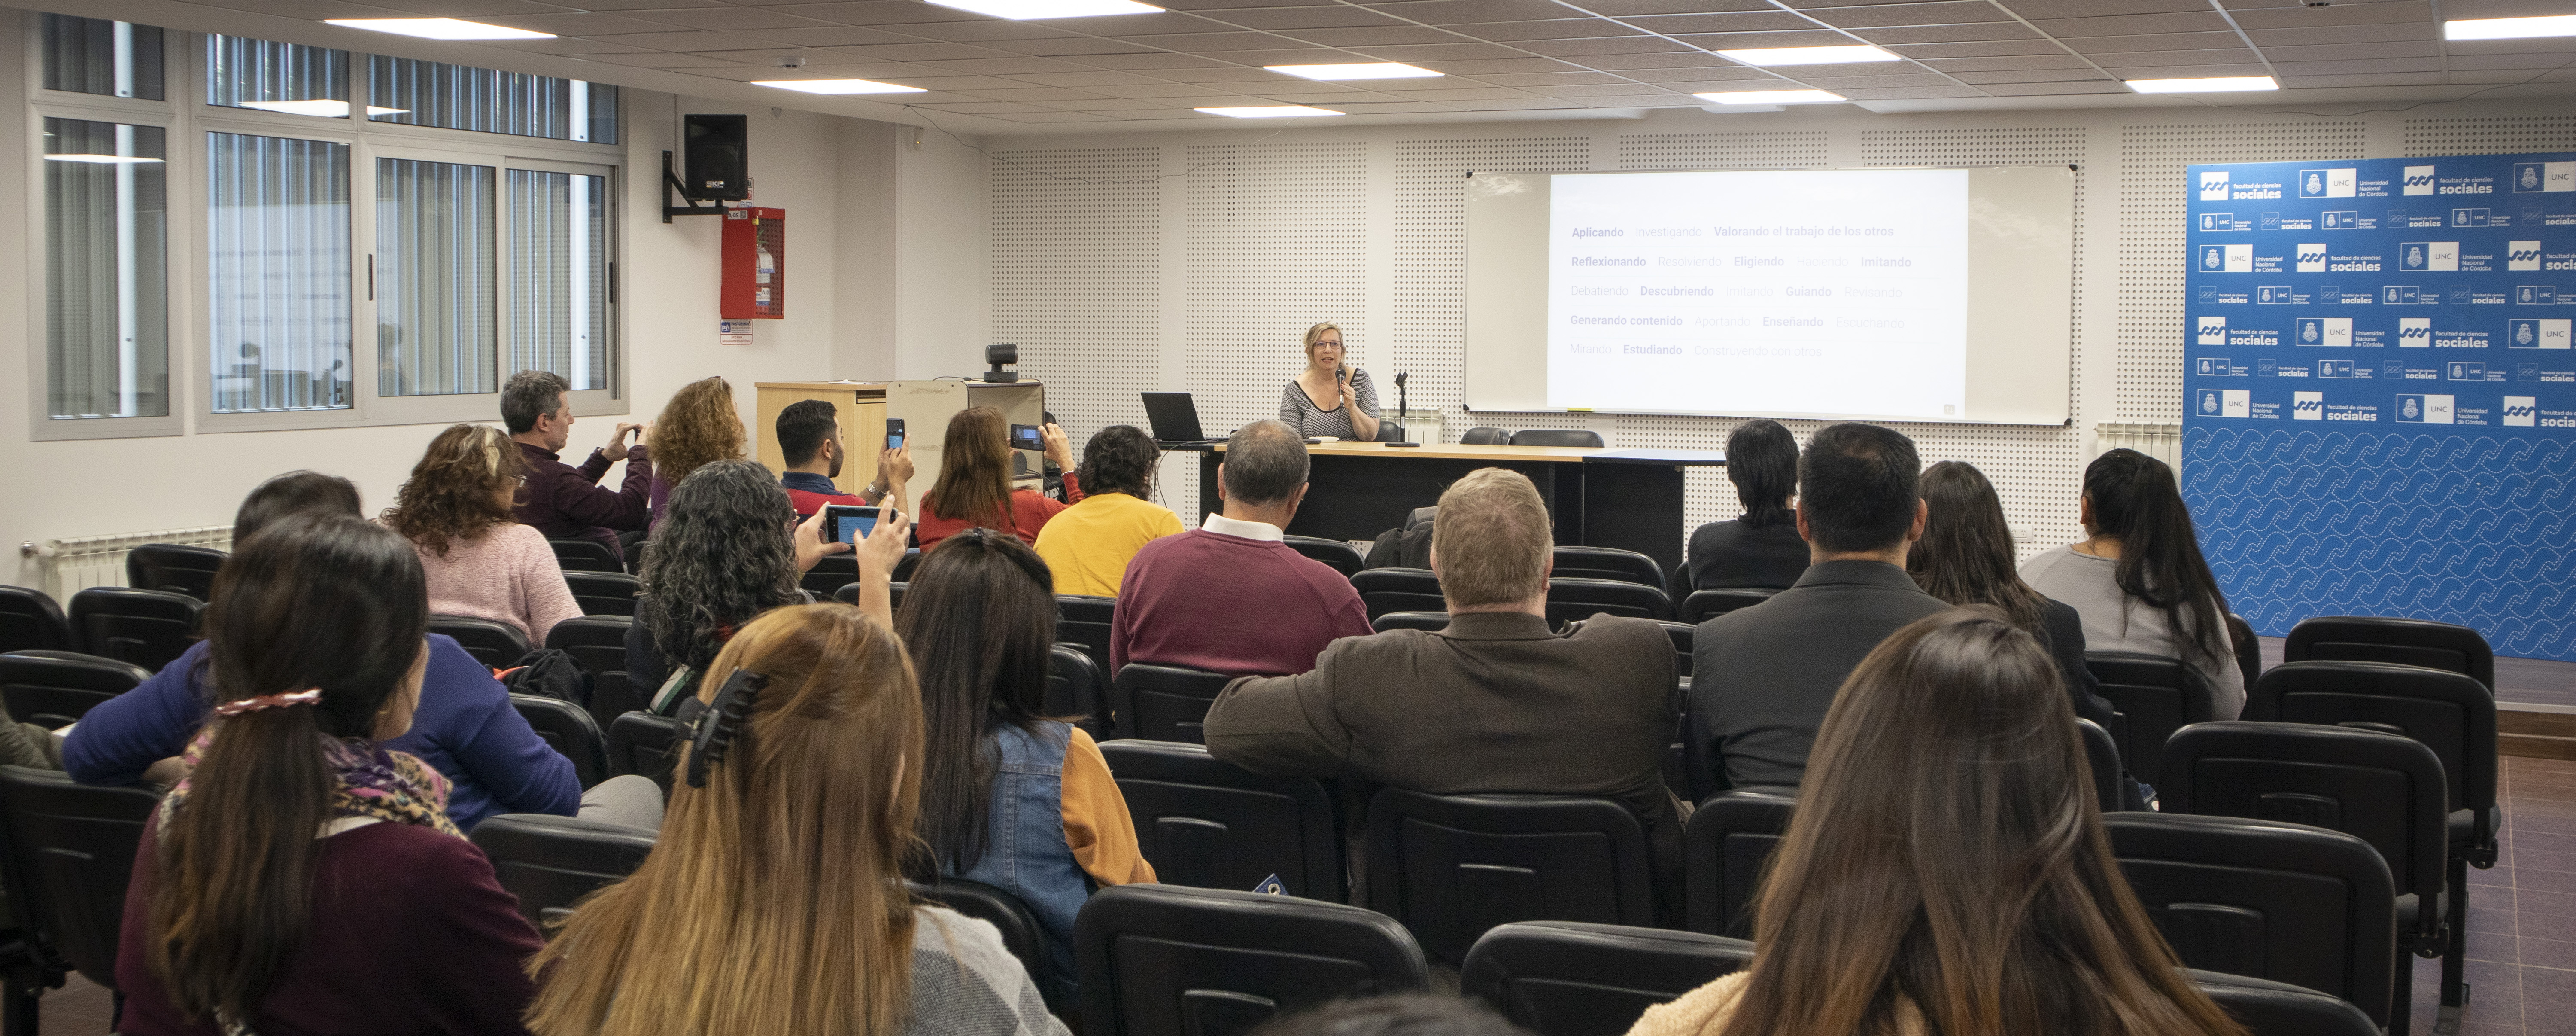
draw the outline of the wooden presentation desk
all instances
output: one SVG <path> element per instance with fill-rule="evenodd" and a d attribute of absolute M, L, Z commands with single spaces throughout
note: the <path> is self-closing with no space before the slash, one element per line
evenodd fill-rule
<path fill-rule="evenodd" d="M 1414 508 L 1434 505 L 1446 486 L 1476 468 L 1500 467 L 1526 474 L 1550 505 L 1557 544 L 1624 548 L 1652 556 L 1669 571 L 1682 562 L 1686 467 L 1725 464 L 1721 451 L 1661 450 L 1450 444 L 1397 448 L 1378 442 L 1341 441 L 1309 445 L 1311 488 L 1288 533 L 1337 540 L 1367 540 L 1402 523 Z M 1203 510 L 1219 510 L 1218 468 L 1225 446 L 1218 442 L 1199 466 L 1199 499 Z"/>

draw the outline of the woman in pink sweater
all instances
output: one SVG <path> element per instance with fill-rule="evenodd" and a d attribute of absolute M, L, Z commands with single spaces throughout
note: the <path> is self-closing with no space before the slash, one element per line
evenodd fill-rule
<path fill-rule="evenodd" d="M 503 431 L 486 425 L 457 424 L 434 439 L 382 522 L 414 544 L 426 573 L 430 612 L 489 619 L 514 625 L 537 647 L 557 622 L 582 614 L 542 533 L 515 520 L 514 502 L 525 476 L 523 456 Z"/>

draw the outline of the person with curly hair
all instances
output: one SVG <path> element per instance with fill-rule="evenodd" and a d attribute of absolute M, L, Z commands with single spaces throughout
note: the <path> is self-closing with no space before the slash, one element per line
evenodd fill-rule
<path fill-rule="evenodd" d="M 717 461 L 745 459 L 747 433 L 734 404 L 730 384 L 718 375 L 690 383 L 674 394 L 652 426 L 654 470 L 650 493 L 651 516 L 647 532 L 657 532 L 666 516 L 669 498 L 674 488 L 701 466 Z"/>
<path fill-rule="evenodd" d="M 1088 495 L 1045 523 L 1034 547 L 1054 572 L 1054 593 L 1117 597 L 1130 559 L 1150 541 L 1186 531 L 1173 511 L 1150 500 L 1161 451 L 1147 434 L 1129 425 L 1112 425 L 1091 437 L 1074 480 Z"/>
<path fill-rule="evenodd" d="M 556 623 L 582 614 L 541 531 L 516 521 L 515 506 L 528 471 L 520 451 L 503 430 L 485 425 L 456 424 L 435 437 L 391 506 L 380 520 L 415 546 L 427 578 L 429 606 L 432 613 L 490 619 L 516 627 L 532 644 L 541 644 Z"/>

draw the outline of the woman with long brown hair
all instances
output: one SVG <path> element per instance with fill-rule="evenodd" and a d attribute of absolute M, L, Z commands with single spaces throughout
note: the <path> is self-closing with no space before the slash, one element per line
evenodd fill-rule
<path fill-rule="evenodd" d="M 986 527 L 1014 534 L 1033 545 L 1047 521 L 1084 497 L 1064 431 L 1052 423 L 1040 426 L 1044 455 L 1066 471 L 1063 502 L 1050 499 L 1034 489 L 1012 488 L 1012 451 L 1007 420 L 998 408 L 973 407 L 953 415 L 945 431 L 940 475 L 919 502 L 918 545 L 926 552 L 943 539 L 969 528 Z"/>
<path fill-rule="evenodd" d="M 559 622 L 582 614 L 542 533 L 516 520 L 515 505 L 527 471 L 520 451 L 502 430 L 487 425 L 459 424 L 444 430 L 432 441 L 381 521 L 412 543 L 423 561 L 432 613 L 490 619 L 515 626 L 533 644 L 543 644 L 549 631 Z"/>
<path fill-rule="evenodd" d="M 745 459 L 747 433 L 734 404 L 729 383 L 719 375 L 690 383 L 674 394 L 652 426 L 651 456 L 655 466 L 650 491 L 651 515 L 647 530 L 658 530 L 670 492 L 698 468 L 713 461 Z"/>
<path fill-rule="evenodd" d="M 2021 566 L 2021 575 L 2035 588 L 2074 607 L 2083 617 L 2086 637 L 2095 650 L 2136 651 L 2176 658 L 2197 671 L 2218 696 L 2218 718 L 2231 719 L 2241 713 L 2247 690 L 2226 621 L 2227 601 L 2201 551 L 2187 503 L 2181 495 L 2172 469 L 2161 460 L 2126 448 L 2110 450 L 2089 463 L 2083 475 L 2078 519 L 2088 538 L 2040 553 Z"/>
<path fill-rule="evenodd" d="M 1644 1013 L 1629 1036 L 2003 1036 L 2242 1036 L 2245 1032 L 2189 981 L 2118 869 L 2090 787 L 2087 763 L 2055 665 L 2038 643 L 1994 607 L 1979 605 L 1936 613 L 1893 634 L 1852 672 L 1823 722 L 1787 836 L 1768 867 L 1757 906 L 1754 966 Z"/>
<path fill-rule="evenodd" d="M 1926 593 L 1952 605 L 1987 604 L 2001 609 L 2015 626 L 2039 639 L 2056 660 L 2076 715 L 2110 728 L 2114 709 L 2094 692 L 2099 683 L 2084 663 L 2085 642 L 2081 616 L 2069 605 L 2046 597 L 2022 580 L 2015 567 L 2015 543 L 1997 492 L 1980 470 L 1963 461 L 1942 461 L 1925 469 L 1918 484 L 1928 512 L 1923 537 L 1907 554 L 1906 569 Z"/>
<path fill-rule="evenodd" d="M 1008 1035 L 1064 1032 L 990 926 L 911 899 L 902 880 L 901 861 L 913 838 L 923 760 L 923 717 L 912 671 L 898 637 L 859 609 L 827 604 L 779 608 L 749 623 L 717 655 L 699 694 L 713 729 L 682 747 L 663 836 L 635 874 L 584 901 L 529 968 L 541 985 L 526 1022 L 540 1036 L 685 1036 L 807 1033 Z"/>

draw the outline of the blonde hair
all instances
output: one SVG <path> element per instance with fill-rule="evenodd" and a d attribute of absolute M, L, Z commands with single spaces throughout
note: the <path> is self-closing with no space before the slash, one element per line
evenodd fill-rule
<path fill-rule="evenodd" d="M 676 392 L 651 427 L 650 455 L 657 476 L 674 488 L 702 465 L 722 460 L 745 459 L 746 430 L 734 405 L 729 383 L 720 376 L 693 381 Z"/>
<path fill-rule="evenodd" d="M 711 768 L 703 789 L 674 780 L 667 819 L 656 847 L 632 876 L 587 898 L 527 968 L 542 983 L 525 1019 L 538 1036 L 691 1036 L 711 1032 L 818 1033 L 889 1036 L 904 1025 L 910 1004 L 914 905 L 898 868 L 916 823 L 924 721 L 914 673 L 897 636 L 853 607 L 823 603 L 776 609 L 747 624 L 714 660 L 700 686 L 700 701 L 711 699 L 738 667 L 769 676 L 730 752 Z M 688 747 L 674 753 L 674 772 L 686 773 Z"/>
<path fill-rule="evenodd" d="M 1439 498 L 1432 543 L 1438 559 L 1442 592 L 1452 606 L 1516 604 L 1544 591 L 1552 545 L 1552 524 L 1544 502 L 1527 476 L 1506 469 L 1488 468 L 1474 470 L 1449 487 Z"/>
<path fill-rule="evenodd" d="M 1303 337 L 1303 348 L 1311 361 L 1314 349 L 1321 335 L 1327 331 L 1342 333 L 1342 329 L 1336 323 L 1330 322 L 1321 322 L 1310 327 Z M 1347 358 L 1348 348 L 1346 341 L 1343 346 Z"/>

